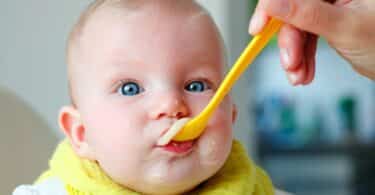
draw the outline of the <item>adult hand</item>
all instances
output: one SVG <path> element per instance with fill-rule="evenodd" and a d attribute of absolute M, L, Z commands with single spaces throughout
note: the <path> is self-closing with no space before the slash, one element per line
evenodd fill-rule
<path fill-rule="evenodd" d="M 348 61 L 357 72 L 375 81 L 375 0 L 339 0 L 333 3 L 329 3 L 319 0 L 259 0 L 258 4 L 249 26 L 249 30 L 250 34 L 255 35 L 261 31 L 271 16 L 279 19 L 285 22 L 279 33 L 278 42 L 280 49 L 281 62 L 291 84 L 296 85 L 300 84 L 305 85 L 311 83 L 315 74 L 315 56 L 318 36 L 324 37 L 327 41 L 342 57 Z"/>

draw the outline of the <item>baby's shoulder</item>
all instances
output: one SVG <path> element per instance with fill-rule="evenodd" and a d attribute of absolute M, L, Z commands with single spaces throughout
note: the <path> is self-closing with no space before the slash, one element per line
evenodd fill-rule
<path fill-rule="evenodd" d="M 21 185 L 16 188 L 13 192 L 12 195 L 52 195 L 50 194 L 59 195 L 67 195 L 63 182 L 57 178 L 49 178 L 42 182 L 34 185 Z"/>

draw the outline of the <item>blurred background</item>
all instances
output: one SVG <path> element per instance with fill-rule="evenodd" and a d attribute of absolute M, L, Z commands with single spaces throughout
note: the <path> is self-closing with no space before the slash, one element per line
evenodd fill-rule
<path fill-rule="evenodd" d="M 312 85 L 301 87 L 290 87 L 280 65 L 278 49 L 275 40 L 267 48 L 235 86 L 233 95 L 239 109 L 239 116 L 235 129 L 235 135 L 246 146 L 251 157 L 270 174 L 275 185 L 279 188 L 300 195 L 375 195 L 375 83 L 352 72 L 350 66 L 337 55 L 322 39 L 319 44 L 316 77 Z M 0 194 L 9 194 L 17 184 L 31 183 L 47 165 L 48 159 L 62 134 L 58 131 L 57 114 L 60 107 L 69 103 L 64 56 L 67 35 L 82 9 L 91 1 L 85 0 L 48 1 L 44 0 L 36 1 L 2 0 L 0 19 L 1 28 L 0 35 L 0 142 L 2 182 L 0 186 Z M 248 0 L 199 0 L 210 11 L 221 31 L 228 49 L 229 65 L 233 63 L 251 38 L 247 33 L 248 23 L 256 2 Z"/>

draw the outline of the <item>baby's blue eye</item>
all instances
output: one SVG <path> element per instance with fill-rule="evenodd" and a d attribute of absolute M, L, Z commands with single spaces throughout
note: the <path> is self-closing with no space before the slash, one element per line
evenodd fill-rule
<path fill-rule="evenodd" d="M 190 83 L 186 86 L 185 85 L 185 90 L 192 92 L 202 92 L 208 89 L 208 87 L 206 83 L 202 81 L 194 81 Z"/>
<path fill-rule="evenodd" d="M 119 93 L 120 93 L 125 96 L 134 96 L 140 93 L 141 92 L 141 88 L 140 87 L 137 83 L 133 82 L 127 82 L 123 84 L 122 85 L 119 89 Z"/>

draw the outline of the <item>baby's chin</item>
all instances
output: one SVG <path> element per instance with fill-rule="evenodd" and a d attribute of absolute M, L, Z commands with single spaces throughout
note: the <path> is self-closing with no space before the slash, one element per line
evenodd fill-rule
<path fill-rule="evenodd" d="M 172 194 L 170 195 L 178 194 L 182 194 L 186 192 L 188 192 L 194 189 L 194 188 L 202 182 L 196 183 L 189 182 L 188 184 L 181 183 L 183 184 L 178 184 L 174 182 L 175 183 L 170 183 L 163 185 L 140 185 L 139 187 L 135 187 L 133 188 L 134 190 L 143 194 L 158 195 L 167 195 Z"/>
<path fill-rule="evenodd" d="M 216 169 L 215 171 L 211 171 L 211 173 L 200 174 L 194 175 L 185 175 L 174 177 L 173 174 L 167 176 L 162 178 L 154 179 L 156 178 L 150 179 L 146 179 L 149 181 L 146 183 L 144 183 L 134 188 L 135 190 L 145 194 L 165 195 L 170 194 L 181 194 L 192 190 L 198 186 L 199 184 L 208 179 L 218 171 Z M 180 178 L 176 180 L 175 178 Z"/>
<path fill-rule="evenodd" d="M 139 185 L 139 189 L 142 193 L 151 194 L 180 194 L 191 190 L 204 181 L 208 180 L 211 177 L 223 166 L 229 154 L 231 144 L 224 144 L 220 147 L 210 139 L 205 139 L 200 142 L 196 143 L 196 150 L 184 158 L 171 160 L 170 162 L 160 161 L 150 168 L 145 176 L 143 184 Z M 156 188 L 158 191 L 154 192 Z"/>
<path fill-rule="evenodd" d="M 210 177 L 217 172 L 218 168 L 220 168 L 220 165 L 208 167 L 203 168 L 199 167 L 189 168 L 183 164 L 180 166 L 176 165 L 175 167 L 169 167 L 169 168 L 157 166 L 154 171 L 149 172 L 149 173 L 145 179 L 146 184 L 150 190 L 150 191 L 145 193 L 156 194 L 152 190 L 158 189 L 158 194 L 180 194 L 187 191 L 191 190 L 202 182 L 206 180 Z M 146 191 L 145 185 L 141 185 L 142 189 Z"/>

